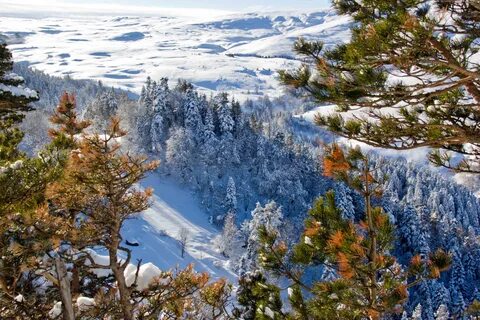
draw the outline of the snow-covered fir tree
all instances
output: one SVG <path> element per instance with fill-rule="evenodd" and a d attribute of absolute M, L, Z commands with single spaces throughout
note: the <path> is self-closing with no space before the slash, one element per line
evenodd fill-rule
<path fill-rule="evenodd" d="M 246 236 L 246 251 L 241 259 L 240 268 L 239 272 L 242 274 L 249 271 L 253 271 L 258 269 L 258 265 L 259 233 L 259 229 L 262 225 L 271 232 L 280 232 L 283 222 L 283 216 L 282 209 L 277 205 L 275 201 L 269 201 L 263 208 L 258 202 L 256 207 L 252 212 L 252 218 L 242 226 L 242 230 Z"/>
<path fill-rule="evenodd" d="M 445 304 L 441 304 L 438 308 L 435 313 L 435 320 L 449 320 L 450 318 L 449 311 L 448 313 L 448 309 Z"/>

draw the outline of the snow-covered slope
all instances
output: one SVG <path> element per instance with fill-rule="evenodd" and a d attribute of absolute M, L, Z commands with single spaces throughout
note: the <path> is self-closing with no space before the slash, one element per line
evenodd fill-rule
<path fill-rule="evenodd" d="M 208 217 L 200 207 L 192 194 L 171 181 L 154 173 L 143 180 L 142 187 L 152 187 L 154 191 L 151 208 L 140 214 L 138 218 L 127 221 L 122 232 L 125 239 L 132 243 L 138 243 L 139 247 L 132 247 L 133 259 L 142 259 L 142 263 L 150 262 L 163 270 L 168 270 L 176 266 L 183 268 L 192 263 L 197 271 L 208 271 L 214 279 L 224 277 L 234 282 L 235 276 L 228 268 L 228 261 L 214 250 L 212 243 L 213 238 L 220 232 L 208 223 Z M 188 241 L 184 258 L 181 257 L 181 252 L 178 241 L 179 234 L 182 227 L 188 231 Z"/>
<path fill-rule="evenodd" d="M 165 75 L 172 79 L 181 78 L 188 79 L 204 91 L 219 90 L 234 93 L 238 99 L 258 93 L 267 93 L 276 97 L 282 90 L 276 79 L 276 70 L 289 68 L 299 64 L 294 58 L 292 47 L 293 41 L 299 37 L 318 38 L 330 44 L 348 40 L 348 18 L 336 16 L 332 11 L 326 10 L 320 12 L 298 13 L 289 12 L 230 14 L 212 17 L 173 16 L 169 15 L 150 17 L 111 17 L 97 16 L 49 18 L 34 18 L 0 17 L 0 39 L 7 38 L 16 61 L 28 60 L 37 68 L 52 75 L 69 75 L 75 78 L 101 80 L 110 85 L 127 88 L 138 92 L 147 75 L 157 78 Z"/>

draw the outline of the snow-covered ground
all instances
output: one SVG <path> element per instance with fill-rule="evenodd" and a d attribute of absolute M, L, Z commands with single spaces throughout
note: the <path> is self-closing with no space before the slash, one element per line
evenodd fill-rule
<path fill-rule="evenodd" d="M 142 259 L 142 263 L 150 262 L 163 270 L 168 270 L 176 266 L 183 268 L 192 263 L 197 271 L 208 271 L 213 278 L 226 278 L 233 282 L 236 275 L 228 269 L 228 260 L 214 250 L 212 240 L 219 234 L 219 230 L 209 224 L 207 214 L 202 210 L 192 194 L 172 181 L 153 173 L 142 181 L 142 187 L 152 187 L 154 191 L 151 208 L 141 214 L 138 218 L 127 221 L 122 232 L 124 239 L 132 243 L 138 243 L 139 247 L 132 247 L 133 259 Z M 182 259 L 178 241 L 180 232 L 183 227 L 188 231 L 188 241 L 185 255 Z"/>
<path fill-rule="evenodd" d="M 300 65 L 292 51 L 293 42 L 299 37 L 320 39 L 328 45 L 349 40 L 348 18 L 338 16 L 331 10 L 312 12 L 232 13 L 218 11 L 213 15 L 199 15 L 194 17 L 190 14 L 158 14 L 152 17 L 136 16 L 107 17 L 103 16 L 75 16 L 23 18 L 8 16 L 0 17 L 0 38 L 7 38 L 16 61 L 29 61 L 38 69 L 52 75 L 69 75 L 74 78 L 101 80 L 107 84 L 139 92 L 147 76 L 151 76 L 155 79 L 164 76 L 174 80 L 178 78 L 187 79 L 206 92 L 223 91 L 235 94 L 236 99 L 242 99 L 260 94 L 278 95 L 283 91 L 276 78 L 278 69 L 286 69 Z"/>

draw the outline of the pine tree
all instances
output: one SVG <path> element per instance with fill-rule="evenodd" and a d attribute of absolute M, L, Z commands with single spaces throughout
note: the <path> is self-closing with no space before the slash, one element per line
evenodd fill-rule
<path fill-rule="evenodd" d="M 221 133 L 228 136 L 232 134 L 234 129 L 235 124 L 232 115 L 232 111 L 228 103 L 228 96 L 225 94 L 220 94 L 217 98 L 218 101 L 217 104 L 219 127 Z"/>
<path fill-rule="evenodd" d="M 473 57 L 479 50 L 478 41 L 480 6 L 475 2 L 465 0 L 424 2 L 420 1 L 401 2 L 389 0 L 379 0 L 363 2 L 353 2 L 349 0 L 340 0 L 332 3 L 338 13 L 348 15 L 354 20 L 350 42 L 326 49 L 321 42 L 311 42 L 301 39 L 295 44 L 295 50 L 312 62 L 293 72 L 281 72 L 280 76 L 284 83 L 292 87 L 304 89 L 308 96 L 322 103 L 334 103 L 342 111 L 364 108 L 361 112 L 364 116 L 346 119 L 338 114 L 317 117 L 317 124 L 325 125 L 338 134 L 364 142 L 374 146 L 395 149 L 409 149 L 426 146 L 436 149 L 429 158 L 434 164 L 462 171 L 480 173 L 477 162 L 480 155 L 477 124 L 479 120 L 478 109 L 480 102 L 479 67 Z M 461 162 L 453 161 L 452 155 L 437 150 L 454 151 L 465 159 Z M 397 112 L 391 113 L 385 108 L 393 108 Z"/>
<path fill-rule="evenodd" d="M 330 192 L 323 198 L 319 198 L 314 204 L 305 223 L 305 230 L 300 241 L 294 248 L 290 263 L 305 265 L 313 265 L 324 264 L 335 267 L 339 277 L 331 281 L 315 282 L 311 285 L 303 282 L 302 275 L 285 260 L 288 250 L 285 244 L 278 240 L 277 234 L 270 232 L 265 228 L 260 228 L 259 235 L 261 244 L 260 251 L 260 260 L 263 267 L 292 281 L 299 293 L 305 290 L 307 298 L 299 294 L 294 295 L 295 299 L 290 299 L 295 315 L 302 316 L 306 314 L 316 319 L 330 319 L 357 318 L 378 319 L 399 311 L 399 307 L 407 301 L 408 289 L 428 279 L 435 279 L 450 266 L 450 257 L 441 249 L 425 258 L 419 255 L 413 257 L 408 268 L 404 271 L 390 252 L 394 241 L 394 228 L 388 217 L 381 208 L 372 206 L 372 199 L 382 194 L 383 177 L 379 175 L 374 163 L 358 149 L 352 149 L 345 155 L 338 145 L 328 148 L 324 161 L 325 174 L 343 181 L 363 195 L 365 203 L 364 218 L 356 224 L 352 221 L 343 219 L 340 209 L 336 206 L 334 193 Z"/>
<path fill-rule="evenodd" d="M 145 174 L 156 167 L 158 163 L 147 163 L 145 158 L 119 154 L 120 145 L 115 141 L 124 136 L 125 132 L 120 129 L 119 120 L 114 119 L 108 129 L 106 137 L 95 136 L 91 137 L 84 137 L 80 143 L 78 151 L 73 153 L 69 161 L 63 179 L 49 189 L 49 193 L 55 206 L 64 210 L 86 215 L 79 228 L 88 243 L 103 247 L 108 251 L 110 260 L 110 267 L 117 283 L 120 305 L 124 319 L 133 319 L 133 306 L 130 301 L 133 288 L 127 285 L 124 272 L 131 260 L 131 250 L 122 246 L 121 229 L 125 220 L 148 208 L 148 199 L 151 194 L 151 190 L 143 191 L 134 190 L 133 186 L 143 178 Z M 121 251 L 128 257 L 123 261 L 119 261 L 118 256 Z"/>
<path fill-rule="evenodd" d="M 75 136 L 80 134 L 85 129 L 91 124 L 87 121 L 81 121 L 77 120 L 76 105 L 75 96 L 66 92 L 65 92 L 60 99 L 59 104 L 54 114 L 50 119 L 51 123 L 60 126 L 59 130 L 55 128 L 49 131 L 50 136 L 55 139 L 68 138 L 73 144 Z"/>
<path fill-rule="evenodd" d="M 466 308 L 466 303 L 465 303 L 463 295 L 456 285 L 454 283 L 450 286 L 451 294 L 451 312 L 452 316 L 459 317 L 463 314 Z"/>
<path fill-rule="evenodd" d="M 169 107 L 168 100 L 170 92 L 168 85 L 168 79 L 162 78 L 159 84 L 152 89 L 152 105 L 153 113 L 151 122 L 150 137 L 152 147 L 151 150 L 156 153 L 164 151 L 166 141 L 168 134 L 168 129 L 169 125 L 173 120 L 171 116 L 169 116 Z"/>
<path fill-rule="evenodd" d="M 18 316 L 29 317 L 33 319 L 45 317 L 51 301 L 43 299 L 37 291 L 32 289 L 35 284 L 48 279 L 56 289 L 44 288 L 45 294 L 52 298 L 61 294 L 63 309 L 68 310 L 65 314 L 66 319 L 74 319 L 73 310 L 69 288 L 64 286 L 66 273 L 63 268 L 64 264 L 58 253 L 62 244 L 60 240 L 73 236 L 72 230 L 75 230 L 75 221 L 66 220 L 65 217 L 56 214 L 45 196 L 45 188 L 60 177 L 63 171 L 68 153 L 76 145 L 73 137 L 89 125 L 85 122 L 78 122 L 75 110 L 75 98 L 65 93 L 51 120 L 60 127 L 51 130 L 53 141 L 35 158 L 23 157 L 12 170 L 5 171 L 0 178 L 0 183 L 8 185 L 10 189 L 5 191 L 2 196 L 2 214 L 11 214 L 15 211 L 15 218 L 12 216 L 0 219 L 0 225 L 9 231 L 2 231 L 1 245 L 3 258 L 0 262 L 0 316 L 8 318 L 12 312 Z M 8 301 L 8 297 L 13 298 L 17 293 L 20 298 L 13 301 Z"/>
<path fill-rule="evenodd" d="M 182 128 L 173 128 L 169 138 L 166 143 L 166 165 L 170 166 L 177 175 L 185 182 L 189 182 L 193 178 L 191 174 L 191 164 L 193 160 L 190 156 L 195 148 L 194 142 L 190 132 Z"/>
<path fill-rule="evenodd" d="M 281 314 L 282 304 L 280 296 L 280 292 L 278 288 L 272 285 L 268 284 L 266 279 L 260 272 L 256 271 L 254 272 L 249 272 L 240 277 L 239 282 L 239 286 L 237 290 L 237 300 L 240 306 L 240 307 L 235 308 L 234 312 L 235 319 L 248 320 L 275 320 L 284 319 L 282 312 Z"/>
<path fill-rule="evenodd" d="M 24 79 L 12 72 L 12 67 L 13 65 L 11 52 L 7 48 L 6 44 L 0 42 L 0 119 L 4 120 L 9 119 L 14 122 L 18 122 L 22 120 L 24 116 L 20 113 L 33 110 L 31 103 L 38 100 L 38 94 L 36 91 L 23 87 Z"/>
<path fill-rule="evenodd" d="M 184 102 L 186 111 L 185 114 L 185 128 L 191 131 L 192 135 L 196 140 L 200 140 L 201 137 L 200 134 L 202 130 L 202 122 L 200 113 L 198 105 L 198 97 L 194 91 L 192 90 L 187 92 L 186 97 Z"/>

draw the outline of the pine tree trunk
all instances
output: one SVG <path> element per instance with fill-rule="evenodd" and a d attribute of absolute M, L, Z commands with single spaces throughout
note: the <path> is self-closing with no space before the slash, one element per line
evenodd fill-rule
<path fill-rule="evenodd" d="M 377 256 L 377 233 L 375 228 L 372 214 L 371 197 L 371 193 L 369 180 L 370 178 L 369 163 L 368 158 L 365 162 L 365 169 L 364 173 L 365 187 L 364 193 L 365 201 L 365 210 L 368 228 L 368 232 L 370 239 L 370 243 L 368 251 L 368 256 L 370 265 L 373 266 L 376 264 Z M 372 267 L 369 277 L 370 277 L 369 300 L 369 304 L 372 308 L 376 307 L 377 291 L 377 277 L 376 270 Z M 370 317 L 371 320 L 376 318 Z"/>
<path fill-rule="evenodd" d="M 117 257 L 119 241 L 118 239 L 114 239 L 112 245 L 109 249 L 110 262 L 110 266 L 117 282 L 118 291 L 119 291 L 120 302 L 123 314 L 124 320 L 133 320 L 133 314 L 132 305 L 130 301 L 130 291 L 126 283 L 124 272 L 124 268 L 122 268 L 121 264 L 117 261 L 118 257 Z"/>
<path fill-rule="evenodd" d="M 55 259 L 55 264 L 58 282 L 59 287 L 61 296 L 63 312 L 63 316 L 64 320 L 75 320 L 75 317 L 71 293 L 70 282 L 67 276 L 67 271 L 65 265 L 61 259 L 58 255 Z"/>
<path fill-rule="evenodd" d="M 79 269 L 77 265 L 78 262 L 75 261 L 73 264 L 72 273 L 71 289 L 73 296 L 78 296 L 80 293 L 80 280 Z"/>

